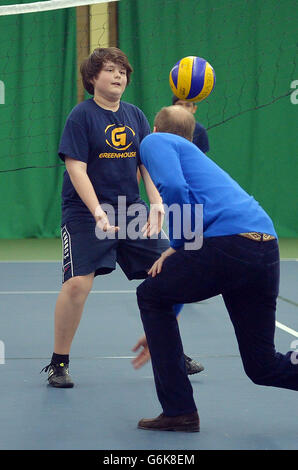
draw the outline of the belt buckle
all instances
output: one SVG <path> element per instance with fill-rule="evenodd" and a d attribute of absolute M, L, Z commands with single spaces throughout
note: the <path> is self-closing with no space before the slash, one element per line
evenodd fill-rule
<path fill-rule="evenodd" d="M 268 241 L 273 240 L 276 238 L 273 236 L 265 233 L 263 234 L 262 235 L 262 240 L 264 241 Z"/>
<path fill-rule="evenodd" d="M 271 235 L 263 233 L 253 232 L 250 232 L 246 233 L 240 233 L 239 235 L 252 240 L 260 242 L 261 241 L 269 241 L 275 239 L 275 237 Z"/>
<path fill-rule="evenodd" d="M 256 241 L 261 241 L 262 239 L 262 235 L 260 233 L 254 232 L 250 232 L 246 233 L 240 233 L 239 235 L 246 238 Z"/>

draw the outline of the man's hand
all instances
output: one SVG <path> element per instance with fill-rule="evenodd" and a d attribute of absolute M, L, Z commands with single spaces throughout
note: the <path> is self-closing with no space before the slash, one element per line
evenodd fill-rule
<path fill-rule="evenodd" d="M 163 224 L 165 211 L 164 210 L 163 204 L 151 204 L 150 206 L 150 210 L 148 219 L 146 223 L 142 228 L 141 230 L 145 238 L 146 237 L 150 237 L 153 235 L 157 234 L 161 231 Z"/>
<path fill-rule="evenodd" d="M 150 360 L 150 354 L 145 334 L 144 336 L 143 336 L 139 339 L 137 343 L 132 350 L 132 351 L 137 352 L 141 347 L 142 349 L 136 357 L 131 361 L 133 366 L 135 369 L 139 369 L 141 367 Z"/>
<path fill-rule="evenodd" d="M 157 259 L 148 272 L 148 274 L 154 277 L 161 272 L 163 264 L 166 258 L 170 256 L 177 251 L 170 247 L 166 251 L 161 254 L 160 258 Z"/>

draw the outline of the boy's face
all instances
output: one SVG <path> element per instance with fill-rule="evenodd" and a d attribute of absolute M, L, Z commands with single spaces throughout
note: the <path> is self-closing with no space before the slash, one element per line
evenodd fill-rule
<path fill-rule="evenodd" d="M 126 87 L 127 83 L 127 73 L 125 68 L 119 64 L 109 61 L 104 63 L 102 68 L 97 77 L 93 79 L 94 91 L 94 96 L 101 96 L 110 100 L 116 100 L 120 99 Z"/>
<path fill-rule="evenodd" d="M 184 108 L 193 114 L 195 114 L 195 113 L 197 109 L 197 105 L 194 104 L 196 103 L 180 100 L 179 100 L 175 102 L 175 105 L 183 106 Z"/>

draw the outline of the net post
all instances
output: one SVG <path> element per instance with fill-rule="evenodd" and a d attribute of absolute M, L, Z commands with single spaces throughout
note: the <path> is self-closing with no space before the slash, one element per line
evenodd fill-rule
<path fill-rule="evenodd" d="M 90 47 L 90 20 L 89 22 L 90 14 L 90 8 L 87 4 L 86 6 L 80 6 L 76 8 L 77 32 L 76 44 L 77 50 L 77 102 L 79 103 L 85 100 L 85 91 L 82 82 L 80 72 L 80 65 L 85 58 L 89 55 Z"/>
<path fill-rule="evenodd" d="M 118 11 L 117 6 L 117 2 L 112 2 L 108 4 L 108 8 L 109 28 L 109 46 L 112 47 L 118 47 L 117 25 Z"/>

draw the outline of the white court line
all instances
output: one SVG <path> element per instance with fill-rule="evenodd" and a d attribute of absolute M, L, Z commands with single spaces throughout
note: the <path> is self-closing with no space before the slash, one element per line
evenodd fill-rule
<path fill-rule="evenodd" d="M 10 264 L 25 263 L 59 263 L 61 266 L 61 259 L 51 260 L 43 259 L 39 259 L 41 260 L 0 260 L 0 264 L 7 264 L 12 263 Z"/>
<path fill-rule="evenodd" d="M 277 321 L 276 322 L 276 326 L 281 329 L 290 334 L 296 337 L 298 337 L 298 332 Z"/>
<path fill-rule="evenodd" d="M 61 292 L 59 291 L 0 291 L 0 295 L 26 295 L 31 294 L 29 295 L 51 294 L 58 294 Z M 134 294 L 137 292 L 134 290 L 94 290 L 89 293 L 93 294 Z M 286 332 L 294 336 L 294 337 L 298 337 L 298 332 L 287 326 L 277 321 L 275 323 L 277 327 Z"/>
<path fill-rule="evenodd" d="M 298 258 L 281 258 L 280 261 L 296 261 L 297 263 L 298 259 Z"/>
<path fill-rule="evenodd" d="M 61 292 L 59 291 L 0 291 L 0 295 L 24 295 L 31 294 L 29 295 L 49 294 L 58 294 Z M 127 294 L 136 293 L 136 290 L 94 290 L 89 293 L 91 294 Z"/>
<path fill-rule="evenodd" d="M 102 356 L 100 357 L 96 357 L 96 359 L 132 359 L 136 356 Z"/>

